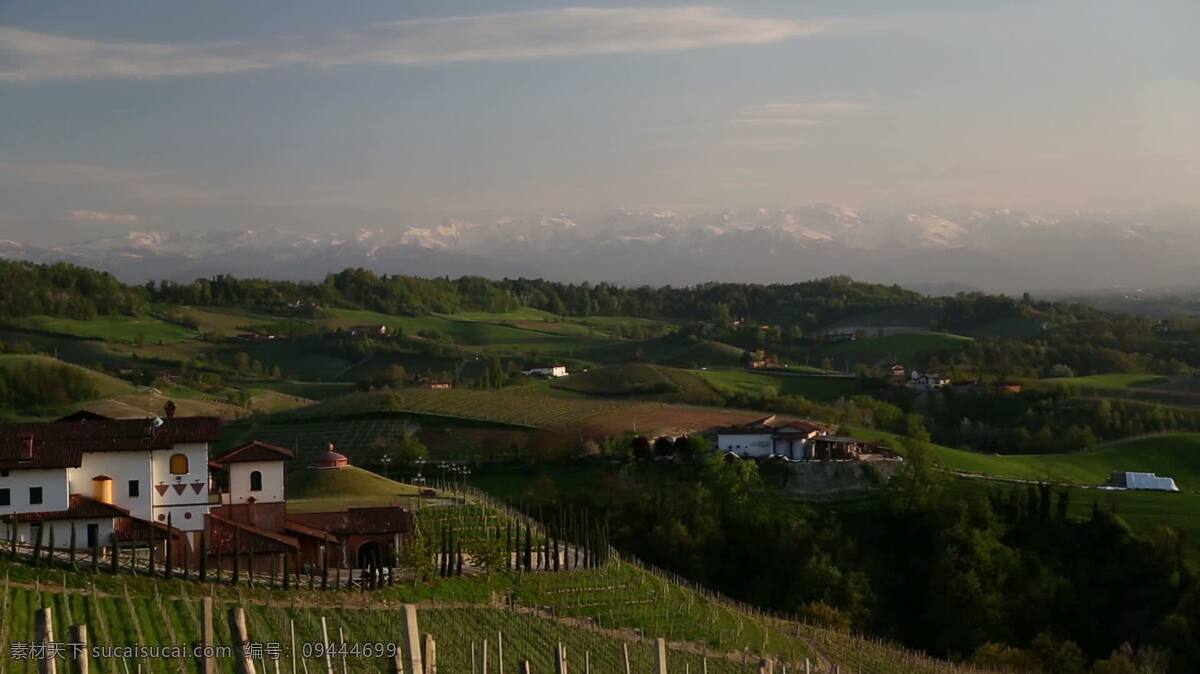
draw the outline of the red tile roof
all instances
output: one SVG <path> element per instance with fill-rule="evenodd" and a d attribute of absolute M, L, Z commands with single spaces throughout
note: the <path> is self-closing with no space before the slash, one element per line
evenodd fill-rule
<path fill-rule="evenodd" d="M 336 536 L 322 529 L 292 520 L 287 520 L 284 526 L 285 531 L 307 537 L 335 543 L 339 540 Z"/>
<path fill-rule="evenodd" d="M 291 461 L 294 457 L 294 453 L 289 449 L 255 440 L 249 443 L 233 449 L 215 460 L 215 463 L 222 465 L 241 462 L 278 461 L 284 460 Z"/>
<path fill-rule="evenodd" d="M 157 426 L 154 419 L 111 420 L 99 419 L 40 423 L 6 424 L 0 425 L 0 469 L 79 467 L 82 452 L 117 451 L 142 451 L 173 448 L 176 443 L 208 443 L 220 439 L 221 420 L 214 417 L 188 417 L 162 420 Z M 32 441 L 32 453 L 27 451 Z"/>
<path fill-rule="evenodd" d="M 81 519 L 97 519 L 127 517 L 130 513 L 126 510 L 111 504 L 107 504 L 78 494 L 72 494 L 69 499 L 69 504 L 66 510 L 59 511 L 20 513 L 5 516 L 3 521 L 36 522 Z"/>

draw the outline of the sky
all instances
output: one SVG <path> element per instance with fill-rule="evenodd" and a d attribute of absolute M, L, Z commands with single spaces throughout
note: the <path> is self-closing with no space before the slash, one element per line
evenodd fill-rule
<path fill-rule="evenodd" d="M 451 219 L 556 212 L 587 214 L 617 208 L 661 208 L 689 212 L 821 202 L 860 208 L 908 208 L 951 204 L 1053 210 L 1128 210 L 1200 206 L 1200 4 L 1194 0 L 989 2 L 969 0 L 742 0 L 722 4 L 440 0 L 436 2 L 291 0 L 120 1 L 0 0 L 0 238 L 47 245 L 135 230 L 179 232 L 277 227 L 302 231 L 400 228 Z"/>

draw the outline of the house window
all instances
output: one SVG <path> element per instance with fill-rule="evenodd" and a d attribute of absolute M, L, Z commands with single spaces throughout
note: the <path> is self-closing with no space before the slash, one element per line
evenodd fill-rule
<path fill-rule="evenodd" d="M 250 491 L 255 492 L 262 491 L 262 475 L 260 471 L 252 471 L 250 474 Z"/>
<path fill-rule="evenodd" d="M 140 484 L 138 480 L 128 480 L 128 498 L 136 498 L 140 497 Z"/>
<path fill-rule="evenodd" d="M 170 473 L 173 475 L 186 475 L 189 471 L 189 461 L 187 455 L 180 453 L 178 453 L 171 456 L 169 461 Z"/>
<path fill-rule="evenodd" d="M 43 503 L 43 491 L 42 487 L 29 487 L 29 505 L 38 505 Z"/>
<path fill-rule="evenodd" d="M 0 491 L 0 506 L 11 506 L 11 497 L 9 488 L 2 488 Z"/>

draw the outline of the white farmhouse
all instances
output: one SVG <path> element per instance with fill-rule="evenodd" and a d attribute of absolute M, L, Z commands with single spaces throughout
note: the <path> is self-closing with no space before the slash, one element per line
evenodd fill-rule
<path fill-rule="evenodd" d="M 47 545 L 52 530 L 56 548 L 68 546 L 74 527 L 78 549 L 109 544 L 111 540 L 134 543 L 168 535 L 168 521 L 173 529 L 169 534 L 196 546 L 209 509 L 208 445 L 219 438 L 221 420 L 210 417 L 118 420 L 86 416 L 50 423 L 0 425 L 0 520 L 17 524 L 17 540 L 33 544 L 40 534 Z"/>
<path fill-rule="evenodd" d="M 916 389 L 929 391 L 941 389 L 949 385 L 951 381 L 949 377 L 944 376 L 938 373 L 930 372 L 923 373 L 913 370 L 910 374 L 910 378 L 907 384 L 908 387 Z"/>
<path fill-rule="evenodd" d="M 811 441 L 816 437 L 824 434 L 826 430 L 819 425 L 801 421 L 779 423 L 773 415 L 742 425 L 722 428 L 717 431 L 717 447 L 721 452 L 732 453 L 745 457 L 762 457 L 779 456 L 794 460 L 803 460 L 811 458 Z"/>
<path fill-rule="evenodd" d="M 568 375 L 567 368 L 562 365 L 552 365 L 552 366 L 532 368 L 521 372 L 527 376 L 536 376 L 550 378 L 564 377 Z"/>

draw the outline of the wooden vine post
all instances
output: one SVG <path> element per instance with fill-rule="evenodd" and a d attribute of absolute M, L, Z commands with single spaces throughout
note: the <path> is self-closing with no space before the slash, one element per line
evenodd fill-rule
<path fill-rule="evenodd" d="M 51 645 L 54 641 L 52 611 L 48 606 L 37 611 L 35 622 L 38 642 L 45 648 L 46 655 L 39 659 L 37 665 L 39 674 L 56 674 L 56 663 L 52 655 Z"/>
<path fill-rule="evenodd" d="M 71 625 L 70 630 L 72 648 L 71 653 L 73 674 L 89 674 L 89 646 L 87 625 Z"/>
<path fill-rule="evenodd" d="M 240 606 L 229 609 L 229 629 L 233 639 L 235 671 L 239 674 L 256 674 L 256 669 L 249 648 L 250 641 L 247 628 L 244 609 Z"/>
<path fill-rule="evenodd" d="M 202 598 L 201 646 L 203 650 L 200 661 L 199 674 L 216 674 L 216 664 L 212 654 L 214 638 L 213 607 L 213 599 L 210 595 Z"/>
<path fill-rule="evenodd" d="M 408 671 L 412 674 L 426 674 L 421 651 L 420 636 L 416 605 L 406 603 L 403 607 L 403 631 L 402 638 L 404 647 L 408 655 Z"/>

